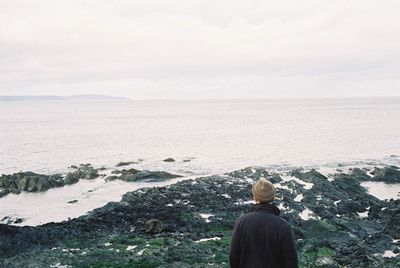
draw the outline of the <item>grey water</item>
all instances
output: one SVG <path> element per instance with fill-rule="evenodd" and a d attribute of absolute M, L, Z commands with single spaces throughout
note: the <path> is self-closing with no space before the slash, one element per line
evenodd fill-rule
<path fill-rule="evenodd" d="M 65 172 L 69 166 L 81 163 L 91 163 L 96 167 L 106 167 L 105 173 L 110 173 L 119 161 L 138 161 L 133 167 L 140 169 L 163 170 L 181 174 L 185 179 L 203 175 L 216 174 L 256 165 L 278 170 L 289 169 L 293 166 L 318 167 L 319 171 L 326 175 L 339 168 L 359 166 L 400 165 L 400 98 L 373 98 L 369 99 L 261 100 L 219 100 L 141 101 L 68 101 L 30 102 L 24 101 L 0 102 L 0 174 L 17 172 L 21 170 L 48 173 Z M 162 186 L 179 180 L 156 183 L 116 181 L 105 183 L 104 177 L 38 193 L 10 194 L 0 199 L 0 218 L 24 219 L 19 225 L 35 225 L 77 217 L 111 201 L 119 201 L 124 193 L 148 186 Z M 400 186 L 366 182 L 364 186 L 374 195 L 382 199 L 399 197 Z M 176 159 L 173 163 L 162 162 L 169 157 Z M 67 202 L 72 200 L 80 200 L 73 204 Z"/>
<path fill-rule="evenodd" d="M 187 100 L 76 102 L 61 101 L 37 102 L 0 102 L 0 173 L 10 173 L 22 170 L 49 173 L 65 171 L 68 166 L 83 163 L 91 163 L 97 166 L 111 167 L 120 161 L 132 161 L 143 159 L 139 166 L 145 168 L 200 174 L 220 173 L 253 165 L 267 166 L 274 165 L 313 165 L 354 161 L 382 161 L 395 159 L 400 153 L 400 98 L 394 98 L 255 100 Z M 161 160 L 169 157 L 175 158 L 176 163 L 166 163 Z"/>

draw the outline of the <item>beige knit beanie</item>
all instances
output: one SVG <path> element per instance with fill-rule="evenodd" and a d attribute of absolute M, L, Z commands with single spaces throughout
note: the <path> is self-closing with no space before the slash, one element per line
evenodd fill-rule
<path fill-rule="evenodd" d="M 275 194 L 276 190 L 273 184 L 269 181 L 265 179 L 260 179 L 253 184 L 252 191 L 253 196 L 256 201 L 269 203 L 273 201 L 275 197 Z"/>

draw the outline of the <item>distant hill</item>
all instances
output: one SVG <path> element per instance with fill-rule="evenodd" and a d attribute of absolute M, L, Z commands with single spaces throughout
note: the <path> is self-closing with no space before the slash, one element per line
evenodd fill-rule
<path fill-rule="evenodd" d="M 32 96 L 29 95 L 25 96 L 0 96 L 0 102 L 3 101 L 18 101 L 39 102 L 43 101 L 47 102 L 58 101 L 70 101 L 74 102 L 87 101 L 130 101 L 130 99 L 128 98 L 121 97 L 117 97 L 102 95 L 85 95 L 63 96 L 50 96 L 52 95 L 45 96 L 47 95 L 41 96 Z"/>

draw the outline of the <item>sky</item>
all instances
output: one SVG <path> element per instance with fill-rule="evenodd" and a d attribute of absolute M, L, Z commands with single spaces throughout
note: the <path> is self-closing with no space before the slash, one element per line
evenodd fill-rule
<path fill-rule="evenodd" d="M 129 97 L 135 99 L 242 98 L 354 97 L 361 96 L 400 96 L 400 0 L 290 0 L 265 1 L 255 0 L 231 0 L 227 1 L 211 0 L 148 0 L 144 1 L 124 0 L 113 1 L 95 0 L 38 0 L 32 1 L 10 0 L 0 0 L 0 95 L 57 95 L 100 94 Z"/>

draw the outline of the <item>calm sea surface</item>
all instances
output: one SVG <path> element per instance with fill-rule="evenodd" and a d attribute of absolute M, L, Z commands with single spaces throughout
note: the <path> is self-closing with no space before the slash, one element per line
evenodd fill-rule
<path fill-rule="evenodd" d="M 251 165 L 313 165 L 351 161 L 382 161 L 397 159 L 395 155 L 400 155 L 400 98 L 373 98 L 369 99 L 295 100 L 265 100 L 159 101 L 95 102 L 0 102 L 0 173 L 10 173 L 22 170 L 30 170 L 38 172 L 64 172 L 68 166 L 81 163 L 91 163 L 97 166 L 111 167 L 120 161 L 145 160 L 137 166 L 144 168 L 199 174 L 219 173 L 245 167 Z M 169 157 L 176 159 L 176 163 L 166 163 L 161 160 Z"/>

